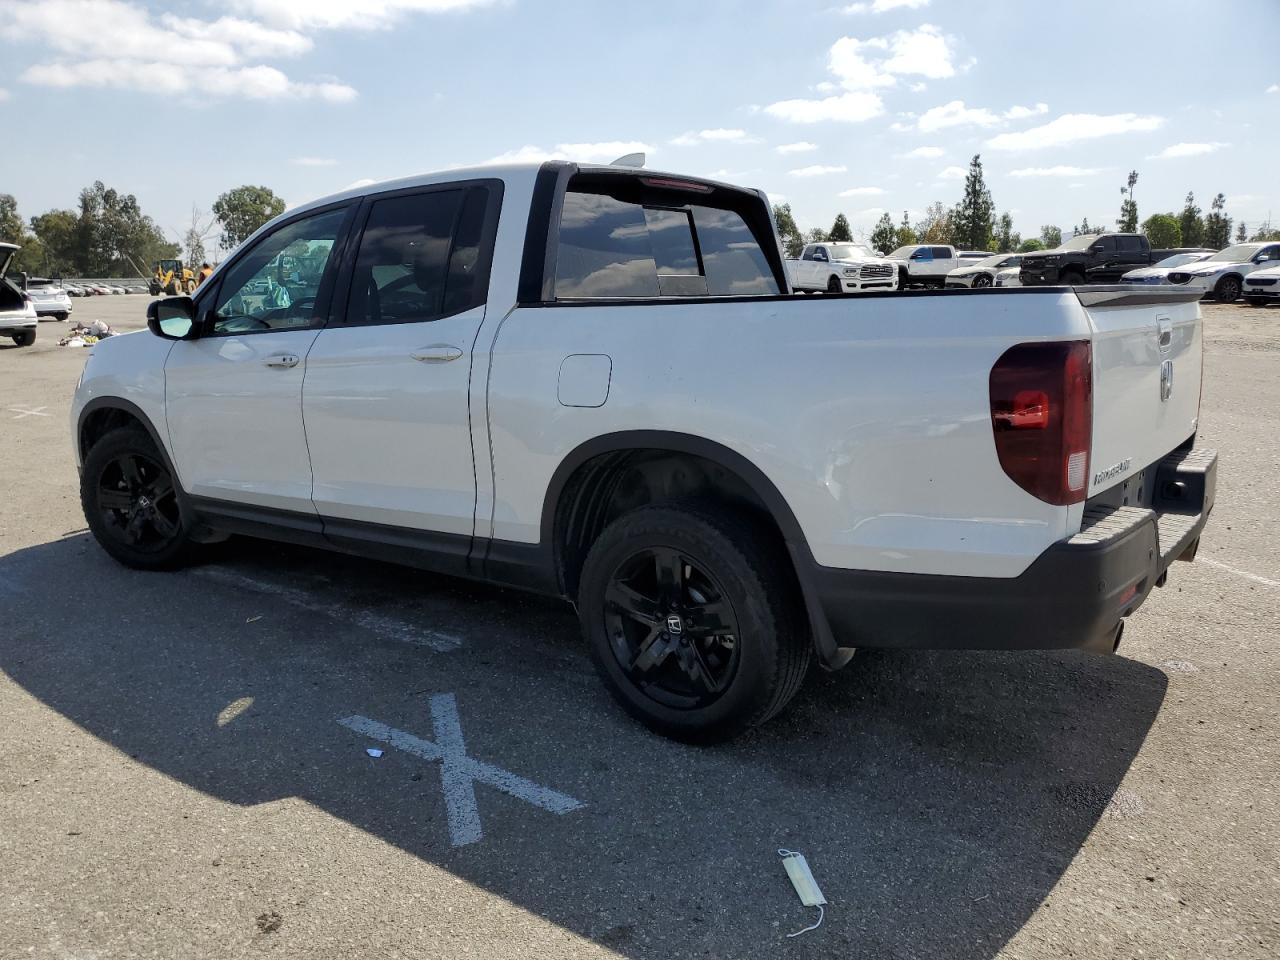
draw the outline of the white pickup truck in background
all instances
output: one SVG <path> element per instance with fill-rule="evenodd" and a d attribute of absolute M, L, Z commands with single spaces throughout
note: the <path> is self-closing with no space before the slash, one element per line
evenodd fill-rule
<path fill-rule="evenodd" d="M 1193 558 L 1215 494 L 1216 455 L 1196 447 L 1201 371 L 1200 289 L 1043 287 L 863 297 L 794 297 L 764 194 L 686 176 L 557 162 L 451 171 L 365 186 L 292 209 L 246 240 L 193 295 L 153 302 L 147 332 L 97 343 L 73 399 L 71 422 L 85 517 L 95 538 L 112 557 L 137 568 L 170 568 L 206 542 L 241 532 L 525 588 L 573 602 L 599 674 L 620 704 L 654 730 L 686 740 L 721 740 L 776 715 L 799 689 L 813 659 L 830 670 L 848 663 L 856 647 L 1114 650 L 1125 622 L 1178 560 Z"/>
<path fill-rule="evenodd" d="M 972 259 L 962 259 L 956 248 L 949 245 L 926 245 L 903 245 L 887 255 L 887 259 L 897 265 L 899 276 L 899 289 L 905 289 L 910 286 L 944 287 L 948 272 L 972 263 Z"/>
<path fill-rule="evenodd" d="M 786 264 L 793 291 L 801 292 L 854 293 L 874 290 L 889 291 L 898 289 L 898 272 L 895 265 L 886 259 L 878 256 L 865 247 L 850 243 L 810 243 L 804 247 L 800 259 L 787 259 Z"/>

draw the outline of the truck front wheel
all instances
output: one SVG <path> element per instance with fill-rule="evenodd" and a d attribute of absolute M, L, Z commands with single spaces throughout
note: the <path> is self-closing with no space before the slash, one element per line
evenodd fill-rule
<path fill-rule="evenodd" d="M 621 707 L 655 732 L 681 741 L 706 743 L 726 740 L 778 714 L 798 691 L 813 656 L 805 610 L 782 544 L 756 521 L 712 504 L 694 501 L 642 507 L 615 520 L 597 539 L 584 563 L 578 600 L 581 624 L 598 672 Z"/>
<path fill-rule="evenodd" d="M 826 288 L 826 292 L 829 294 L 838 294 L 842 292 L 840 279 L 837 276 L 833 275 L 829 278 Z"/>

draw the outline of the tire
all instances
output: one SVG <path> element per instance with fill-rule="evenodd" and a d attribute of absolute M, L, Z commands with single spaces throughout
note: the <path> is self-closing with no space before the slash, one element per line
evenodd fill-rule
<path fill-rule="evenodd" d="M 1061 281 L 1063 284 L 1071 286 L 1079 286 L 1085 284 L 1085 278 L 1081 273 L 1074 271 L 1069 271 L 1062 275 Z"/>
<path fill-rule="evenodd" d="M 596 540 L 583 566 L 578 602 L 581 624 L 597 670 L 619 705 L 656 733 L 684 742 L 709 743 L 725 741 L 767 720 L 782 710 L 800 688 L 813 655 L 804 606 L 783 546 L 750 519 L 698 501 L 645 506 L 616 519 Z"/>
<path fill-rule="evenodd" d="M 32 346 L 36 340 L 36 331 L 32 330 L 28 330 L 18 334 L 13 335 L 12 339 L 17 346 L 22 347 Z"/>
<path fill-rule="evenodd" d="M 826 288 L 826 293 L 831 294 L 840 294 L 842 291 L 841 281 L 837 276 L 833 275 L 829 278 Z"/>
<path fill-rule="evenodd" d="M 149 435 L 139 427 L 125 427 L 109 432 L 93 446 L 86 457 L 81 474 L 81 503 L 89 529 L 103 549 L 120 563 L 138 569 L 172 569 L 185 563 L 191 548 L 190 534 L 195 524 L 189 508 Z"/>
<path fill-rule="evenodd" d="M 158 296 L 162 293 L 162 289 L 156 282 L 151 282 L 148 288 L 149 294 L 154 297 Z"/>
<path fill-rule="evenodd" d="M 1233 275 L 1228 275 L 1220 280 L 1214 288 L 1214 297 L 1217 302 L 1226 304 L 1235 302 L 1241 295 L 1241 280 Z"/>
<path fill-rule="evenodd" d="M 54 315 L 56 320 L 59 322 L 66 322 L 70 315 L 66 312 L 59 312 Z"/>
<path fill-rule="evenodd" d="M 988 274 L 980 273 L 974 279 L 972 286 L 975 288 L 984 288 L 992 286 L 993 282 L 993 278 Z"/>

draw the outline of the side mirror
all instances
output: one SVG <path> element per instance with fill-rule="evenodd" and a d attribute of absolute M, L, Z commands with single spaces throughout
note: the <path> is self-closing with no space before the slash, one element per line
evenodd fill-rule
<path fill-rule="evenodd" d="M 155 335 L 164 339 L 177 340 L 195 339 L 199 335 L 195 320 L 195 306 L 191 297 L 181 296 L 152 301 L 147 308 L 148 329 Z"/>

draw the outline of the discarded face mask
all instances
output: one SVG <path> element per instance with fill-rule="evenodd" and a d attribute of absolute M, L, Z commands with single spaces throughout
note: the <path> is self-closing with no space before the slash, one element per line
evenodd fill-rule
<path fill-rule="evenodd" d="M 803 905 L 807 907 L 818 906 L 819 916 L 816 923 L 786 935 L 789 939 L 821 927 L 825 914 L 824 906 L 828 903 L 816 882 L 804 856 L 798 852 L 782 849 L 777 851 L 782 860 L 783 865 L 793 886 Z"/>

